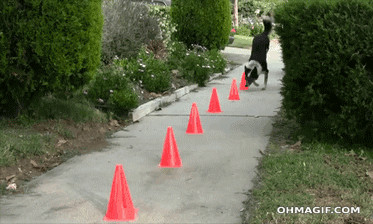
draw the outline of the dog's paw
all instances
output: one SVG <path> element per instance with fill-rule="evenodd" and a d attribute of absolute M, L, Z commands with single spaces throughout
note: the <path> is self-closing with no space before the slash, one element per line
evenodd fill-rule
<path fill-rule="evenodd" d="M 266 90 L 266 87 L 264 87 L 260 90 Z"/>
<path fill-rule="evenodd" d="M 258 83 L 254 82 L 254 85 L 258 87 L 260 85 Z"/>

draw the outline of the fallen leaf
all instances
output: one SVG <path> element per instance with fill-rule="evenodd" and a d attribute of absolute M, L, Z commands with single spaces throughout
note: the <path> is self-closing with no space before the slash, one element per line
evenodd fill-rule
<path fill-rule="evenodd" d="M 373 171 L 367 171 L 366 174 L 368 176 L 372 179 L 373 179 Z"/>
<path fill-rule="evenodd" d="M 284 145 L 280 147 L 283 149 L 285 149 L 289 147 L 289 145 Z"/>
<path fill-rule="evenodd" d="M 352 149 L 350 152 L 345 154 L 347 156 L 355 156 L 356 154 Z"/>
<path fill-rule="evenodd" d="M 14 178 L 16 175 L 11 175 L 6 177 L 6 181 L 8 181 Z"/>
<path fill-rule="evenodd" d="M 68 142 L 66 141 L 68 140 L 60 139 L 57 144 L 56 147 L 59 147 Z"/>
<path fill-rule="evenodd" d="M 50 165 L 48 166 L 50 167 L 55 167 L 59 165 L 59 163 L 54 163 Z"/>
<path fill-rule="evenodd" d="M 118 127 L 119 125 L 118 121 L 116 120 L 111 120 L 109 124 L 111 126 L 113 126 Z"/>
<path fill-rule="evenodd" d="M 39 168 L 39 166 L 34 160 L 30 160 L 30 162 L 34 168 Z"/>

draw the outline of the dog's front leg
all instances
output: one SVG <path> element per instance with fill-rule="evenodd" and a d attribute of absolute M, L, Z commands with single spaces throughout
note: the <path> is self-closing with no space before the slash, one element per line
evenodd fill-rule
<path fill-rule="evenodd" d="M 267 71 L 265 72 L 264 73 L 265 77 L 264 78 L 264 88 L 263 86 L 262 90 L 265 90 L 267 86 L 268 76 L 268 71 Z"/>

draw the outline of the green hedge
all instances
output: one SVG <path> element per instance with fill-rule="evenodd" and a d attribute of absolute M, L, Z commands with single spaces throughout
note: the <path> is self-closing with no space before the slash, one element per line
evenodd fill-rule
<path fill-rule="evenodd" d="M 79 87 L 88 82 L 93 76 L 100 62 L 102 25 L 101 0 L 66 0 L 62 1 L 48 0 L 2 0 L 0 4 L 0 109 L 1 114 L 14 115 L 27 107 L 31 100 L 48 92 L 61 92 L 66 93 Z"/>
<path fill-rule="evenodd" d="M 187 0 L 189 1 L 181 0 L 173 0 L 171 7 L 171 19 L 176 25 L 176 30 L 174 33 L 174 37 L 178 40 L 184 42 L 189 48 L 192 44 L 196 44 L 207 47 L 209 49 L 219 49 L 224 47 L 228 42 L 231 26 L 231 8 L 229 0 Z"/>
<path fill-rule="evenodd" d="M 279 6 L 275 12 L 275 20 L 280 25 L 276 27 L 276 31 L 279 35 L 283 51 L 283 58 L 286 74 L 283 79 L 283 106 L 288 116 L 296 119 L 305 129 L 312 130 L 311 133 L 318 137 L 337 136 L 346 140 L 357 142 L 372 142 L 373 136 L 373 50 L 372 46 L 373 40 L 373 0 L 336 0 L 332 1 L 318 0 L 307 1 L 299 0 L 291 0 L 287 3 Z"/>

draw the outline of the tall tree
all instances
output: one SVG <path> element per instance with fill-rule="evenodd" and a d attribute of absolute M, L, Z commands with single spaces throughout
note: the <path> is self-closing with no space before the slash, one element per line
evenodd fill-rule
<path fill-rule="evenodd" d="M 238 0 L 234 0 L 234 26 L 237 27 L 238 25 Z"/>

